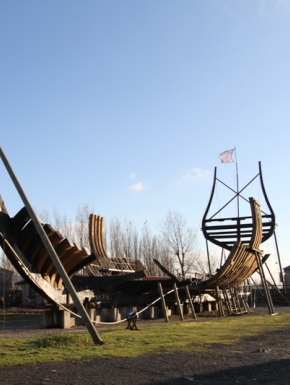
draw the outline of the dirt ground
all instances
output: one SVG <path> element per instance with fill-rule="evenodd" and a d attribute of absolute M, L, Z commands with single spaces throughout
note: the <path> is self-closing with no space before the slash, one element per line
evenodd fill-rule
<path fill-rule="evenodd" d="M 184 384 L 208 385 L 212 384 L 229 385 L 254 385 L 259 384 L 290 385 L 290 324 L 287 328 L 244 341 L 236 346 L 213 346 L 208 354 L 198 353 L 180 353 L 152 355 L 134 359 L 130 358 L 114 359 L 94 359 L 61 363 L 29 365 L 0 369 L 0 385 L 8 384 L 19 385 L 26 384 L 39 385 L 46 384 L 81 385 L 89 385 L 98 384 L 102 385 L 141 384 L 171 385 Z M 35 324 L 28 327 L 19 327 L 12 330 L 7 329 L 0 331 L 0 338 L 8 335 L 28 336 L 42 334 L 60 333 L 61 329 L 42 329 Z M 256 315 L 267 316 L 267 308 L 258 308 L 246 316 Z M 276 308 L 277 312 L 290 312 L 290 307 Z M 84 328 L 78 328 L 71 332 L 87 332 Z"/>

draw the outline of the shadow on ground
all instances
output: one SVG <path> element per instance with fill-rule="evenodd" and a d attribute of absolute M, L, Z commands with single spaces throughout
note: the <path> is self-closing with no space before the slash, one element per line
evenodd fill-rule
<path fill-rule="evenodd" d="M 204 385 L 231 385 L 235 384 L 244 385 L 256 384 L 285 385 L 290 385 L 290 359 L 283 359 L 285 360 L 273 361 L 257 365 L 249 365 L 240 367 L 217 370 L 216 371 L 211 369 L 206 373 L 202 374 L 195 374 L 194 369 L 186 375 L 179 378 L 157 382 L 148 382 L 147 385 L 174 385 L 185 384 L 190 385 L 191 383 L 197 385 L 199 384 Z M 209 356 L 209 366 L 211 366 L 211 360 Z"/>

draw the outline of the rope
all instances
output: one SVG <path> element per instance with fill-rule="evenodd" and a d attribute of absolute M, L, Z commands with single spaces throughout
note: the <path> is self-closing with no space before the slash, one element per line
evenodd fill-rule
<path fill-rule="evenodd" d="M 124 319 L 119 321 L 111 322 L 104 322 L 92 321 L 93 323 L 98 324 L 103 324 L 107 325 L 108 324 L 118 324 L 127 321 L 127 317 Z M 159 297 L 150 304 L 148 305 L 144 308 L 135 314 L 137 315 L 137 316 L 146 310 L 157 302 L 162 298 L 160 297 Z M 165 296 L 173 292 L 175 290 L 173 289 L 164 294 L 164 296 Z"/>
<path fill-rule="evenodd" d="M 54 301 L 54 303 L 62 309 L 69 312 L 69 313 L 78 318 L 80 318 L 82 317 L 78 314 L 69 309 L 65 306 L 57 301 Z M 93 320 L 91 320 L 92 323 L 97 324 L 107 324 L 105 325 L 112 324 L 118 324 L 126 321 L 128 319 L 126 318 L 124 319 L 119 321 L 113 322 L 100 322 Z M 137 315 L 141 314 L 144 311 L 157 302 L 162 298 L 160 297 L 154 301 L 143 309 L 137 313 Z M 29 273 L 29 269 L 25 269 L 28 274 L 30 277 L 38 287 L 38 288 L 42 290 L 40 286 L 33 278 Z M 174 291 L 173 290 L 173 289 L 164 294 L 164 297 Z M 18 262 L 20 261 L 17 258 Z"/>
<path fill-rule="evenodd" d="M 43 290 L 39 284 L 34 279 L 30 272 L 24 264 L 19 259 L 17 255 L 16 254 L 18 264 L 21 265 L 22 269 L 26 271 L 26 273 L 38 288 L 42 291 L 44 291 Z M 54 303 L 62 309 L 68 312 L 72 315 L 78 318 L 82 317 L 78 314 L 69 309 L 64 305 L 60 303 L 57 301 L 53 300 Z M 123 319 L 118 321 L 112 322 L 100 322 L 93 320 L 90 321 L 94 324 L 102 324 L 106 325 L 111 324 L 109 325 L 118 324 L 127 321 L 127 317 Z M 162 298 L 158 296 L 158 298 L 144 308 L 135 314 L 139 315 L 157 302 Z M 8 243 L 3 234 L 2 233 L 4 244 L 2 248 L 4 251 L 6 242 Z M 173 292 L 175 290 L 173 289 L 164 294 L 164 296 L 165 296 Z"/>
<path fill-rule="evenodd" d="M 94 324 L 107 325 L 109 325 L 118 324 L 127 321 L 127 317 L 123 319 L 118 321 L 112 322 L 100 322 L 93 320 L 90 321 Z M 71 314 L 78 318 L 80 318 L 82 317 L 78 314 L 72 311 L 59 303 L 55 302 L 58 306 L 59 306 L 64 310 L 68 311 Z M 161 299 L 161 297 L 159 297 L 150 304 L 135 314 L 137 315 L 141 314 L 143 312 L 153 305 Z M 173 289 L 164 294 L 164 296 L 165 296 L 173 292 L 175 290 Z"/>

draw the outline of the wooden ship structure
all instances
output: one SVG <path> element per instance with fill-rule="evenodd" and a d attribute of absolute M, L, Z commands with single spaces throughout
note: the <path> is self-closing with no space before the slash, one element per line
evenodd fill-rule
<path fill-rule="evenodd" d="M 73 308 L 78 299 L 87 310 L 104 306 L 108 308 L 125 307 L 129 309 L 145 306 L 159 295 L 162 301 L 163 313 L 167 313 L 163 292 L 171 292 L 171 302 L 178 304 L 180 313 L 180 301 L 189 302 L 193 315 L 195 315 L 192 299 L 202 293 L 209 293 L 217 299 L 220 316 L 225 305 L 230 315 L 238 311 L 231 305 L 234 300 L 240 301 L 235 290 L 256 271 L 260 271 L 265 287 L 267 286 L 263 272 L 263 253 L 259 246 L 275 232 L 275 216 L 267 197 L 262 177 L 261 167 L 259 163 L 259 176 L 269 213 L 262 212 L 259 203 L 253 198 L 247 199 L 252 215 L 217 219 L 215 215 L 208 217 L 218 179 L 215 172 L 213 186 L 209 202 L 202 221 L 202 231 L 206 240 L 229 251 L 229 255 L 224 263 L 215 274 L 210 274 L 206 280 L 191 279 L 181 280 L 165 269 L 159 262 L 155 261 L 166 276 L 160 277 L 148 277 L 146 272 L 140 261 L 131 261 L 124 258 L 110 258 L 106 251 L 104 239 L 104 218 L 91 214 L 89 220 L 89 235 L 91 251 L 79 248 L 51 226 L 35 218 L 28 202 L 23 198 L 25 205 L 15 216 L 10 217 L 4 202 L 0 197 L 0 240 L 2 249 L 22 278 L 51 305 L 58 309 Z M 275 313 L 269 293 L 267 297 L 270 314 Z M 87 275 L 77 274 L 82 269 L 86 269 Z M 241 197 L 241 191 L 235 191 L 235 197 Z M 241 312 L 241 305 L 234 307 Z M 244 300 L 242 309 L 246 310 L 246 305 Z M 61 270 L 56 262 L 60 261 Z M 24 194 L 18 186 L 20 194 Z M 69 286 L 71 282 L 74 289 Z"/>
<path fill-rule="evenodd" d="M 235 302 L 238 303 L 237 292 L 237 288 L 247 281 L 256 271 L 260 274 L 262 284 L 264 288 L 267 302 L 270 314 L 274 314 L 274 309 L 267 281 L 264 272 L 263 266 L 270 254 L 264 255 L 261 249 L 262 243 L 268 240 L 271 236 L 275 235 L 275 215 L 266 193 L 262 173 L 261 162 L 259 162 L 259 172 L 249 183 L 239 190 L 238 185 L 236 191 L 217 178 L 217 168 L 215 168 L 212 190 L 208 204 L 203 217 L 201 229 L 206 241 L 209 265 L 210 277 L 205 281 L 198 284 L 199 289 L 210 290 L 215 290 L 217 300 L 221 302 L 221 295 L 229 312 L 234 313 L 229 310 L 231 303 L 230 298 L 235 298 Z M 214 274 L 211 274 L 208 243 L 211 243 L 229 252 L 228 256 L 224 262 Z M 211 212 L 214 197 L 217 183 L 221 183 L 233 193 L 232 198 L 228 200 L 224 206 L 215 212 Z M 258 201 L 254 197 L 246 198 L 243 195 L 244 190 L 256 179 L 258 179 L 262 192 L 266 207 L 262 210 Z M 229 217 L 221 215 L 229 204 L 236 201 L 237 213 L 239 215 Z M 242 216 L 240 216 L 239 200 L 245 201 L 249 208 L 250 214 Z M 241 306 L 235 306 L 235 312 L 241 312 Z M 244 311 L 247 306 L 243 306 Z"/>

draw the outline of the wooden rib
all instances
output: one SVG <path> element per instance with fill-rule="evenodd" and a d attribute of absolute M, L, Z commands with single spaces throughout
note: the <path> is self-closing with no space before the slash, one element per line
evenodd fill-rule
<path fill-rule="evenodd" d="M 100 216 L 94 215 L 96 214 L 91 214 L 89 220 L 89 237 L 91 249 L 94 254 L 95 254 L 98 264 L 107 269 L 113 267 L 111 261 L 106 252 L 104 244 L 104 236 L 103 232 L 104 226 L 104 218 Z"/>
<path fill-rule="evenodd" d="M 251 239 L 249 243 L 249 247 L 255 250 L 259 250 L 262 240 L 263 231 L 262 230 L 262 220 L 260 206 L 258 202 L 253 198 L 249 198 L 252 213 L 253 223 L 253 230 Z"/>
<path fill-rule="evenodd" d="M 57 247 L 56 252 L 58 253 L 59 249 L 62 249 L 62 252 L 58 254 L 61 262 L 63 263 L 63 259 L 67 257 L 66 256 L 71 254 L 72 250 L 74 250 L 75 246 L 70 243 L 67 239 L 64 239 Z M 52 264 L 47 268 L 46 269 L 46 273 L 50 275 L 51 277 L 53 274 L 57 274 L 57 270 L 54 264 Z"/>
<path fill-rule="evenodd" d="M 68 272 L 69 277 L 72 278 L 75 274 L 76 273 L 82 269 L 89 264 L 94 262 L 95 258 L 94 254 L 90 254 L 92 255 L 88 255 L 86 256 L 88 257 L 84 258 L 70 270 Z"/>
<path fill-rule="evenodd" d="M 45 262 L 49 260 L 52 263 L 49 253 L 44 245 L 43 246 L 39 251 L 35 259 L 36 261 L 36 269 L 42 274 L 46 273 L 43 269 Z M 62 235 L 56 231 L 49 236 L 49 239 L 54 249 L 55 249 L 58 244 L 62 241 Z"/>
<path fill-rule="evenodd" d="M 37 261 L 39 254 L 45 247 L 39 234 L 37 232 L 32 239 L 31 239 L 27 248 L 26 252 L 29 256 L 31 262 L 33 263 L 37 263 Z M 49 238 L 49 239 L 56 233 L 57 233 L 59 238 L 62 239 L 62 235 L 58 232 L 55 231 L 50 225 L 46 224 L 42 227 Z"/>
<path fill-rule="evenodd" d="M 74 260 L 75 255 L 80 251 L 74 243 L 73 246 L 69 251 L 69 252 L 64 254 L 61 260 L 62 264 L 66 271 L 66 267 L 73 258 Z"/>
<path fill-rule="evenodd" d="M 235 287 L 245 281 L 248 277 L 252 275 L 256 268 L 256 263 L 253 257 L 253 253 L 248 250 L 246 245 L 244 245 L 240 242 L 236 242 L 226 262 L 218 273 L 207 281 L 205 283 L 207 288 L 208 287 L 214 288 L 215 286 L 219 286 L 220 288 Z"/>
<path fill-rule="evenodd" d="M 60 260 L 61 260 L 63 256 L 69 249 L 73 248 L 73 246 L 65 237 L 55 248 L 55 250 Z M 44 273 L 49 275 L 56 271 L 55 265 L 51 262 L 53 261 L 46 261 L 43 267 L 43 271 Z"/>
<path fill-rule="evenodd" d="M 56 274 L 52 274 L 50 277 L 50 283 L 54 288 L 55 284 Z"/>
<path fill-rule="evenodd" d="M 74 267 L 75 266 L 88 256 L 88 255 L 85 249 L 84 248 L 80 249 L 82 250 L 78 249 L 73 253 L 72 257 L 65 262 L 63 264 L 67 272 L 71 271 Z"/>
<path fill-rule="evenodd" d="M 19 246 L 24 253 L 26 253 L 26 249 L 34 235 L 37 234 L 37 231 L 32 221 L 29 221 L 26 226 L 22 229 L 18 236 L 15 235 L 15 237 Z"/>
<path fill-rule="evenodd" d="M 75 245 L 71 245 L 69 241 L 65 239 L 56 247 L 56 252 L 61 251 L 58 255 L 62 263 L 62 259 L 71 254 L 75 247 Z M 47 267 L 43 268 L 43 272 L 44 271 L 46 270 L 46 274 L 50 276 L 50 282 L 52 286 L 58 285 L 56 287 L 61 289 L 61 285 L 63 285 L 58 282 L 60 278 L 58 272 L 54 264 L 52 262 L 48 268 Z"/>
<path fill-rule="evenodd" d="M 75 249 L 71 250 L 71 252 L 66 254 L 66 260 L 62 262 L 64 267 L 66 271 L 67 272 L 73 269 L 75 265 L 76 265 L 81 262 L 80 261 L 88 256 L 88 255 L 85 249 L 80 250 L 76 246 Z M 59 289 L 61 289 L 62 285 L 62 279 L 58 273 L 57 272 L 55 280 L 56 280 Z"/>
<path fill-rule="evenodd" d="M 221 289 L 229 287 L 235 287 L 242 283 L 253 274 L 257 267 L 257 263 L 254 251 L 259 249 L 262 239 L 262 220 L 260 206 L 258 202 L 253 198 L 249 197 L 252 215 L 252 234 L 249 242 L 249 246 L 245 245 L 241 241 L 235 242 L 225 263 L 217 273 L 207 281 L 205 283 L 205 287 L 212 287 L 219 286 Z"/>
<path fill-rule="evenodd" d="M 11 232 L 18 240 L 18 235 L 19 233 L 25 225 L 30 219 L 30 217 L 27 210 L 25 206 L 12 218 L 11 219 Z"/>

